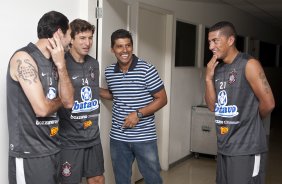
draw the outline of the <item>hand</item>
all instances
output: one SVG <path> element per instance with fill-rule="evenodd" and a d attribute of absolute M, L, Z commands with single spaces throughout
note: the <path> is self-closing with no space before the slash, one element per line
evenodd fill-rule
<path fill-rule="evenodd" d="M 137 116 L 137 112 L 133 111 L 135 112 L 132 112 L 126 117 L 123 125 L 121 126 L 124 128 L 134 128 L 139 121 L 139 118 Z"/>
<path fill-rule="evenodd" d="M 207 65 L 206 74 L 206 80 L 212 80 L 214 76 L 214 71 L 219 62 L 217 60 L 217 55 L 213 55 L 213 56 Z"/>
<path fill-rule="evenodd" d="M 61 41 L 57 32 L 56 32 L 53 37 L 54 38 L 48 38 L 50 45 L 47 45 L 47 48 L 50 52 L 53 60 L 58 69 L 63 68 L 61 67 L 65 66 L 65 62 L 64 53 L 65 55 L 64 49 L 62 45 Z"/>

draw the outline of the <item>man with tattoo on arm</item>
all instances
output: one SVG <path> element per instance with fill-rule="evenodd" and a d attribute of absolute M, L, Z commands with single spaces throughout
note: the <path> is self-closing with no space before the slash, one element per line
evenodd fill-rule
<path fill-rule="evenodd" d="M 206 90 L 205 99 L 209 109 L 215 112 L 215 118 L 218 150 L 216 180 L 216 184 L 265 184 L 265 179 L 266 154 L 268 150 L 265 128 L 264 130 L 262 119 L 269 115 L 273 109 L 275 105 L 273 94 L 265 75 L 264 71 L 258 60 L 245 53 L 239 52 L 235 46 L 236 40 L 236 32 L 232 23 L 225 21 L 217 23 L 210 28 L 208 37 L 209 43 L 209 49 L 213 52 L 213 56 L 207 65 L 206 76 Z M 220 58 L 223 62 L 218 62 Z"/>
<path fill-rule="evenodd" d="M 66 69 L 64 54 L 67 49 L 70 42 L 70 34 L 69 21 L 65 15 L 55 11 L 51 11 L 43 15 L 38 23 L 37 32 L 39 39 L 35 44 L 31 43 L 15 52 L 10 60 L 7 72 L 7 107 L 9 135 L 9 184 L 58 184 L 59 158 L 59 143 L 57 135 L 59 119 L 56 112 L 60 107 L 71 108 L 73 105 L 73 88 Z"/>

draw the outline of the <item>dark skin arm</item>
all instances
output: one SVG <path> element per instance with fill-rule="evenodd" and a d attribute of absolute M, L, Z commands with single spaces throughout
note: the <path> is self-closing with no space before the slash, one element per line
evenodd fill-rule
<path fill-rule="evenodd" d="M 271 113 L 275 106 L 275 102 L 272 91 L 266 77 L 262 67 L 261 66 L 258 60 L 254 59 L 250 59 L 247 64 L 245 74 L 248 81 L 255 94 L 259 101 L 259 109 L 260 115 L 262 119 L 266 117 Z"/>
<path fill-rule="evenodd" d="M 151 103 L 144 107 L 138 110 L 143 114 L 143 116 L 147 116 L 152 114 L 156 112 L 167 104 L 167 97 L 165 89 L 163 87 L 163 89 L 153 95 L 154 99 Z M 137 116 L 137 112 L 133 111 L 135 112 L 131 112 L 125 119 L 123 126 L 125 128 L 131 128 L 135 126 L 140 120 Z"/>

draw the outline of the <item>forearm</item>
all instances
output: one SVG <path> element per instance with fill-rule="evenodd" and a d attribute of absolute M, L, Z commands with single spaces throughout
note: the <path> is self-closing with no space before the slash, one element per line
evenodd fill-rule
<path fill-rule="evenodd" d="M 73 87 L 67 71 L 65 66 L 61 68 L 58 68 L 59 80 L 58 86 L 59 90 L 59 97 L 60 97 L 64 107 L 67 108 L 72 108 L 74 101 L 74 89 Z"/>
<path fill-rule="evenodd" d="M 103 88 L 99 88 L 99 94 L 101 98 L 108 100 L 112 100 L 113 98 L 113 96 L 108 89 Z"/>
<path fill-rule="evenodd" d="M 63 105 L 60 98 L 56 98 L 51 100 L 46 98 L 46 100 L 42 103 L 43 107 L 39 106 L 35 109 L 34 110 L 35 114 L 39 117 L 47 117 L 55 113 L 59 108 L 63 106 Z"/>
<path fill-rule="evenodd" d="M 210 111 L 214 111 L 215 105 L 216 96 L 214 84 L 212 80 L 206 80 L 205 98 L 205 101 Z"/>
<path fill-rule="evenodd" d="M 163 107 L 167 104 L 167 98 L 166 94 L 165 89 L 163 89 L 155 96 L 153 97 L 155 97 L 153 101 L 146 106 L 140 109 L 137 109 L 144 115 L 142 116 L 147 116 L 153 114 Z"/>

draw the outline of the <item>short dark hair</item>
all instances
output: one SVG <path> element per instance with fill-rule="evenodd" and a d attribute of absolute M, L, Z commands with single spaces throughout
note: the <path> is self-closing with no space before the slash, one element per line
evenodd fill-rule
<path fill-rule="evenodd" d="M 119 29 L 115 31 L 114 31 L 111 36 L 111 48 L 113 48 L 116 40 L 122 38 L 129 38 L 132 45 L 133 45 L 133 41 L 132 36 L 130 32 L 124 29 Z"/>
<path fill-rule="evenodd" d="M 233 36 L 234 36 L 235 40 L 237 36 L 236 30 L 234 26 L 231 22 L 226 21 L 223 21 L 219 22 L 215 24 L 211 27 L 210 26 L 209 32 L 211 32 L 221 30 L 221 34 L 222 34 L 228 37 Z"/>
<path fill-rule="evenodd" d="M 39 39 L 46 38 L 52 38 L 54 33 L 60 28 L 62 30 L 63 34 L 67 34 L 66 33 L 69 28 L 69 21 L 67 17 L 61 13 L 56 11 L 52 11 L 45 13 L 40 19 L 38 23 L 37 30 L 38 37 Z"/>
<path fill-rule="evenodd" d="M 74 39 L 76 34 L 81 33 L 79 32 L 84 32 L 90 30 L 88 31 L 92 31 L 92 34 L 94 34 L 95 28 L 96 27 L 88 22 L 88 21 L 80 19 L 76 19 L 74 20 L 70 23 L 71 33 L 71 38 L 73 38 Z"/>

